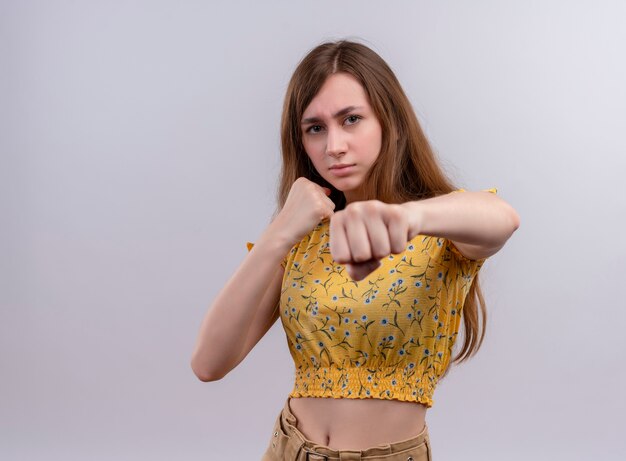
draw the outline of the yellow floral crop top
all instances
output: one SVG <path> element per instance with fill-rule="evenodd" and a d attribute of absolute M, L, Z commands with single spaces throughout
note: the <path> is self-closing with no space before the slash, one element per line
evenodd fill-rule
<path fill-rule="evenodd" d="M 295 382 L 290 397 L 373 398 L 420 402 L 432 408 L 434 388 L 447 367 L 459 329 L 463 305 L 473 280 L 486 259 L 469 260 L 446 238 L 418 235 L 411 240 L 403 253 L 386 257 L 379 268 L 360 281 L 353 281 L 343 267 L 332 260 L 329 245 L 329 219 L 324 219 L 291 250 L 281 264 L 285 267 L 280 300 L 280 317 L 295 366 Z M 496 188 L 486 190 L 497 194 Z M 248 242 L 248 251 L 254 244 Z"/>

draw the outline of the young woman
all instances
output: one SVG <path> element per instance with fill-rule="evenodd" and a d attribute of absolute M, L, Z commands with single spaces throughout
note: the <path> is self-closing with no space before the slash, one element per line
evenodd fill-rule
<path fill-rule="evenodd" d="M 486 259 L 500 250 L 521 222 L 516 210 L 496 195 L 496 189 L 471 192 L 455 188 L 444 174 L 394 73 L 378 54 L 362 44 L 342 40 L 315 47 L 298 65 L 288 86 L 282 117 L 282 167 L 277 210 L 269 226 L 255 244 L 248 243 L 249 253 L 213 303 L 202 324 L 192 360 L 192 369 L 203 382 L 220 379 L 237 366 L 280 316 L 296 368 L 294 386 L 275 422 L 263 460 L 343 459 L 432 460 L 432 453 L 425 419 L 436 386 L 454 362 L 461 362 L 477 352 L 484 336 L 486 313 L 477 274 Z M 460 353 L 451 361 L 452 350 L 463 317 L 465 336 Z"/>

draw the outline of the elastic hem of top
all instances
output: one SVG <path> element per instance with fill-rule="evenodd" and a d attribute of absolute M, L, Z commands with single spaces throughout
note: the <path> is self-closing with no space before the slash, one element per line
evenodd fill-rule
<path fill-rule="evenodd" d="M 321 397 L 363 399 L 371 398 L 415 402 L 423 404 L 430 408 L 434 405 L 433 395 L 437 382 L 435 377 L 425 373 L 420 377 L 417 371 L 399 367 L 381 368 L 365 367 L 351 368 L 321 367 L 302 370 L 296 370 L 295 382 L 289 397 Z"/>

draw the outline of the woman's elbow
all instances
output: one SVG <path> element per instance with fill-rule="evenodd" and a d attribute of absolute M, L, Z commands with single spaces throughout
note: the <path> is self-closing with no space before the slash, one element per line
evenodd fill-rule
<path fill-rule="evenodd" d="M 221 380 L 225 375 L 224 373 L 219 373 L 212 371 L 204 369 L 196 365 L 192 359 L 191 363 L 191 367 L 193 372 L 200 381 L 205 382 L 209 382 Z"/>
<path fill-rule="evenodd" d="M 520 219 L 519 215 L 514 208 L 507 203 L 504 203 L 504 209 L 502 215 L 502 226 L 501 228 L 498 242 L 495 246 L 496 250 L 492 252 L 494 253 L 501 249 L 513 234 L 520 226 Z"/>
<path fill-rule="evenodd" d="M 520 227 L 521 219 L 519 215 L 515 209 L 512 206 L 508 205 L 509 207 L 509 215 L 512 229 L 511 234 L 517 230 Z"/>

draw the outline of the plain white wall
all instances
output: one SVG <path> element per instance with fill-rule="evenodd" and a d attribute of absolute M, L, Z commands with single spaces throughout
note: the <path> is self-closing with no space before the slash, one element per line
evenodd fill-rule
<path fill-rule="evenodd" d="M 435 460 L 625 460 L 626 345 L 623 289 L 625 266 L 626 80 L 626 3 L 619 1 L 478 1 L 216 2 L 135 1 L 131 2 L 4 1 L 0 2 L 0 207 L 0 458 L 10 460 L 259 460 L 270 439 L 271 427 L 292 385 L 293 367 L 282 328 L 278 322 L 239 367 L 219 382 L 200 383 L 188 365 L 199 325 L 210 303 L 247 253 L 245 241 L 255 241 L 270 220 L 279 168 L 279 119 L 286 83 L 295 66 L 307 51 L 325 39 L 357 38 L 373 47 L 394 68 L 446 170 L 460 187 L 475 190 L 492 187 L 520 213 L 522 225 L 504 248 L 483 266 L 482 281 L 490 315 L 484 346 L 475 358 L 452 371 L 436 390 L 434 407 L 427 414 Z"/>

